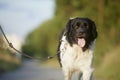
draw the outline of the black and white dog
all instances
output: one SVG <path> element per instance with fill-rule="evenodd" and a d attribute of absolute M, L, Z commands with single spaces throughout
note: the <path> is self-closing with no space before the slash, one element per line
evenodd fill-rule
<path fill-rule="evenodd" d="M 95 40 L 97 37 L 97 33 L 95 23 L 91 20 L 87 18 L 81 18 L 77 17 L 77 18 L 70 19 L 67 24 L 65 29 L 63 31 L 60 37 L 60 40 L 58 48 L 58 53 L 59 51 L 58 57 L 60 64 L 61 65 L 65 76 L 65 80 L 71 80 L 72 75 L 74 72 L 78 72 L 81 73 L 81 79 L 84 80 L 92 80 L 93 70 L 93 55 Z"/>

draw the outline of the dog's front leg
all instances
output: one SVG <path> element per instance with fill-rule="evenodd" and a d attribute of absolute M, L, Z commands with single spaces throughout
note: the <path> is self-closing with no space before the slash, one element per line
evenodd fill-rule
<path fill-rule="evenodd" d="M 79 80 L 84 80 L 82 79 L 83 73 L 80 72 L 78 76 L 79 76 L 78 79 Z"/>
<path fill-rule="evenodd" d="M 72 72 L 68 71 L 64 71 L 65 80 L 71 80 L 72 74 Z"/>
<path fill-rule="evenodd" d="M 83 78 L 82 76 L 83 80 L 93 80 L 93 70 L 87 70 L 83 71 Z"/>

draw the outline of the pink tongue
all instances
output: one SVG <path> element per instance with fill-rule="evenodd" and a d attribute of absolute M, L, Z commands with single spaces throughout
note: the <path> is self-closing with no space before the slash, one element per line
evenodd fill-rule
<path fill-rule="evenodd" d="M 85 39 L 81 38 L 82 39 L 78 39 L 78 44 L 80 47 L 84 47 L 86 42 L 85 43 Z"/>

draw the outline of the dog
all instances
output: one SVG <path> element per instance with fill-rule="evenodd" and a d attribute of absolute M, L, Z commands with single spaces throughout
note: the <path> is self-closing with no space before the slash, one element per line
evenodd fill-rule
<path fill-rule="evenodd" d="M 72 76 L 73 73 L 76 72 L 80 73 L 80 79 L 85 80 L 92 80 L 93 78 L 93 70 L 94 72 L 93 63 L 93 54 L 95 42 L 96 39 L 98 34 L 97 32 L 95 23 L 91 20 L 87 18 L 83 18 L 75 17 L 77 18 L 69 19 L 66 26 L 63 30 L 60 36 L 59 43 L 58 47 L 57 52 L 59 52 L 58 57 L 59 62 L 62 68 L 65 78 L 65 80 L 71 80 Z"/>

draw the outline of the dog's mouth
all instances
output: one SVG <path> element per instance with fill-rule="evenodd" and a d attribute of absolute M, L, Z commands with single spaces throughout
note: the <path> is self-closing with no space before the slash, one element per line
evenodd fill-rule
<path fill-rule="evenodd" d="M 77 38 L 77 42 L 78 46 L 80 46 L 82 49 L 86 44 L 86 39 L 85 41 L 86 35 L 86 33 L 80 33 L 78 34 L 76 40 Z"/>
<path fill-rule="evenodd" d="M 84 38 L 78 38 L 78 42 L 77 40 L 78 45 L 82 48 L 85 46 L 86 42 Z"/>
<path fill-rule="evenodd" d="M 79 47 L 83 48 L 86 44 L 86 38 L 87 36 L 85 31 L 83 32 L 76 33 L 76 40 Z"/>

